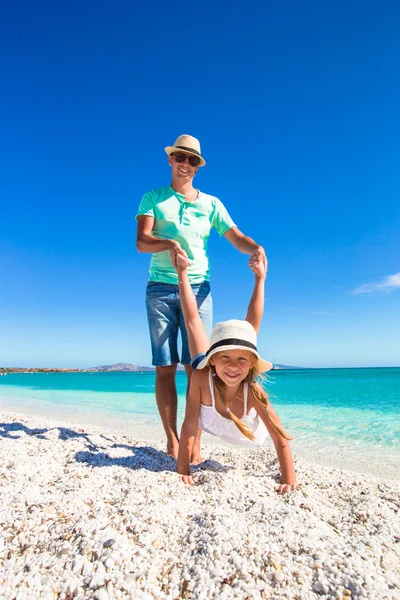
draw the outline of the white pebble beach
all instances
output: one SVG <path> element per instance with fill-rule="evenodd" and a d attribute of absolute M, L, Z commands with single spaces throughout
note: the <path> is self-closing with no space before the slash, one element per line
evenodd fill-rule
<path fill-rule="evenodd" d="M 275 451 L 269 446 L 253 450 L 245 450 L 221 445 L 203 446 L 203 456 L 211 458 L 195 469 L 196 486 L 186 487 L 178 480 L 175 461 L 166 455 L 162 441 L 144 441 L 123 430 L 73 424 L 3 411 L 0 415 L 1 480 L 0 533 L 0 599 L 5 600 L 136 599 L 140 600 L 189 598 L 198 599 L 343 599 L 398 600 L 400 596 L 400 482 L 392 477 L 381 478 L 317 464 L 295 457 L 300 489 L 288 496 L 278 496 L 274 491 L 280 476 Z"/>

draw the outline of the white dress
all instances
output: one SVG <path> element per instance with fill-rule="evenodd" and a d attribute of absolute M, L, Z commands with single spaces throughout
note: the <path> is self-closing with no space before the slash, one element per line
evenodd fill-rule
<path fill-rule="evenodd" d="M 254 441 L 244 436 L 232 420 L 228 418 L 224 418 L 215 408 L 214 384 L 211 371 L 209 371 L 209 384 L 212 401 L 211 406 L 201 404 L 200 409 L 199 424 L 199 428 L 203 430 L 232 444 L 247 447 L 261 446 L 268 435 L 267 428 L 253 407 L 247 415 L 248 384 L 244 383 L 244 412 L 241 420 L 252 432 L 254 436 Z"/>

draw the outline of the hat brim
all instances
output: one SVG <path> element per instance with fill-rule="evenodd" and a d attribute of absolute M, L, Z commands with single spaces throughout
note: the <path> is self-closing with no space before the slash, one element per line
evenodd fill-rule
<path fill-rule="evenodd" d="M 194 156 L 198 158 L 199 158 L 200 162 L 199 161 L 199 166 L 205 166 L 206 162 L 199 154 L 190 151 L 185 149 L 185 150 L 172 146 L 168 146 L 164 148 L 165 152 L 169 155 L 175 152 L 178 153 L 178 152 Z"/>
<path fill-rule="evenodd" d="M 206 367 L 208 363 L 210 358 L 215 354 L 227 350 L 246 350 L 251 352 L 257 359 L 259 371 L 262 373 L 266 372 L 272 369 L 273 365 L 272 363 L 261 358 L 258 353 L 245 347 L 241 346 L 229 345 L 224 346 L 220 346 L 214 350 L 207 356 L 197 365 L 196 369 L 202 369 Z"/>

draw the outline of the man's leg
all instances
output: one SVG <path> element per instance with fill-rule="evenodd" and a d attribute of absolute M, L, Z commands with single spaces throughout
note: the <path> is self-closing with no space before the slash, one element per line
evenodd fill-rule
<path fill-rule="evenodd" d="M 167 453 L 175 458 L 178 456 L 179 440 L 177 430 L 177 394 L 175 377 L 176 373 L 177 365 L 169 365 L 171 366 L 156 367 L 156 399 L 159 412 L 167 438 Z"/>
<path fill-rule="evenodd" d="M 146 305 L 152 348 L 152 363 L 156 368 L 156 399 L 159 412 L 167 438 L 167 453 L 176 458 L 178 454 L 177 413 L 177 395 L 175 377 L 179 356 L 177 352 L 177 340 L 179 325 L 178 303 L 177 296 L 177 286 L 167 284 L 148 282 L 146 296 Z"/>

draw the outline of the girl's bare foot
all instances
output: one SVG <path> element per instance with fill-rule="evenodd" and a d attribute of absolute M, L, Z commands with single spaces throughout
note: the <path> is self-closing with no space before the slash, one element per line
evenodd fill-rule
<path fill-rule="evenodd" d="M 176 264 L 178 269 L 183 270 L 187 269 L 190 263 L 188 258 L 187 257 L 180 254 L 177 254 L 176 257 Z"/>
<path fill-rule="evenodd" d="M 259 277 L 263 277 L 263 279 L 266 275 L 266 267 L 265 262 L 261 260 L 259 261 L 253 261 L 250 259 L 248 263 L 250 268 L 255 275 Z"/>

